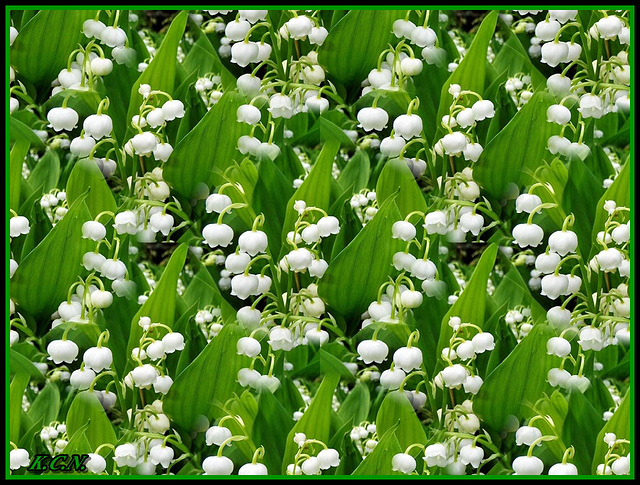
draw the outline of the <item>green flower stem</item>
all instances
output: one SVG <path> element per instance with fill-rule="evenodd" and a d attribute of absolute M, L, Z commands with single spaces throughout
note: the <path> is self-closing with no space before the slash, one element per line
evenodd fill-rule
<path fill-rule="evenodd" d="M 546 441 L 550 441 L 558 439 L 556 436 L 552 436 L 546 435 L 548 436 L 542 436 L 533 441 L 529 448 L 526 456 L 530 458 L 533 454 L 533 452 L 536 446 L 540 443 Z"/>

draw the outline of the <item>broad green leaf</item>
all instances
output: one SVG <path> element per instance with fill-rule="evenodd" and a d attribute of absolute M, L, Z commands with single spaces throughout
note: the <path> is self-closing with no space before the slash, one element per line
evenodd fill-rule
<path fill-rule="evenodd" d="M 288 232 L 293 230 L 298 214 L 294 207 L 295 201 L 300 200 L 305 201 L 307 205 L 320 208 L 326 211 L 329 210 L 333 162 L 339 150 L 339 142 L 331 140 L 324 145 L 311 170 L 300 187 L 299 186 L 289 200 L 287 205 L 284 222 L 282 229 L 282 240 L 286 240 L 286 236 Z"/>
<path fill-rule="evenodd" d="M 405 449 L 414 443 L 426 443 L 427 439 L 423 426 L 418 418 L 414 409 L 409 400 L 403 391 L 391 391 L 385 397 L 377 413 L 376 426 L 376 432 L 381 436 L 391 429 L 397 424 L 398 426 L 396 433 L 401 449 Z"/>
<path fill-rule="evenodd" d="M 333 78 L 344 84 L 352 85 L 359 85 L 367 76 L 371 69 L 376 68 L 379 55 L 388 45 L 392 38 L 392 27 L 394 20 L 404 17 L 405 11 L 399 10 L 351 10 L 335 24 L 319 50 L 318 61 L 329 74 Z"/>
<path fill-rule="evenodd" d="M 450 317 L 455 316 L 459 317 L 461 321 L 475 324 L 482 328 L 484 321 L 487 292 L 487 283 L 494 265 L 498 249 L 497 245 L 492 244 L 485 249 L 474 270 L 467 284 L 456 301 L 451 307 L 442 320 L 437 350 L 437 355 L 440 355 L 442 349 L 449 346 L 449 341 L 453 334 L 453 328 L 448 324 Z"/>
<path fill-rule="evenodd" d="M 48 318 L 62 301 L 66 299 L 69 286 L 76 281 L 81 272 L 85 271 L 82 265 L 82 257 L 84 253 L 92 249 L 95 242 L 82 238 L 81 228 L 83 223 L 92 218 L 82 197 L 74 202 L 64 217 L 51 231 L 40 244 L 27 255 L 21 263 L 11 281 L 11 296 L 14 301 L 36 318 Z"/>
<path fill-rule="evenodd" d="M 11 64 L 20 75 L 40 88 L 47 88 L 67 64 L 68 56 L 78 45 L 85 38 L 82 32 L 82 25 L 84 21 L 95 16 L 96 10 L 41 10 L 22 27 L 11 48 Z"/>
<path fill-rule="evenodd" d="M 232 452 L 234 457 L 241 455 L 243 460 L 248 461 L 252 459 L 253 454 L 257 447 L 252 439 L 254 422 L 258 411 L 258 402 L 252 393 L 247 389 L 239 396 L 235 396 L 224 404 L 225 414 L 238 416 L 244 423 L 242 427 L 234 420 L 228 421 L 225 425 L 230 430 L 233 435 L 246 435 L 249 439 L 234 443 L 235 448 Z"/>
<path fill-rule="evenodd" d="M 66 423 L 68 436 L 72 436 L 87 423 L 90 423 L 84 432 L 91 449 L 80 451 L 86 453 L 94 452 L 97 447 L 105 443 L 115 444 L 117 441 L 116 435 L 112 425 L 95 393 L 87 390 L 79 392 L 74 399 L 67 413 Z"/>
<path fill-rule="evenodd" d="M 184 349 L 169 356 L 166 361 L 167 369 L 172 375 L 177 375 L 189 365 L 202 351 L 206 347 L 207 343 L 206 337 L 198 325 L 193 325 L 192 319 L 195 315 L 199 307 L 197 302 L 191 305 L 174 324 L 173 330 L 184 335 L 185 339 L 185 345 Z"/>
<path fill-rule="evenodd" d="M 351 149 L 355 146 L 353 142 L 336 123 L 337 119 L 329 120 L 329 113 L 324 113 L 318 120 L 318 124 L 320 136 L 320 140 L 325 142 L 334 141 L 339 141 L 341 145 Z"/>
<path fill-rule="evenodd" d="M 22 140 L 40 148 L 44 146 L 42 141 L 35 133 L 32 128 L 16 118 L 13 114 L 9 119 L 10 124 L 9 127 L 10 141 Z"/>
<path fill-rule="evenodd" d="M 60 176 L 60 162 L 58 154 L 56 151 L 48 150 L 36 165 L 29 176 L 28 181 L 32 187 L 42 187 L 42 191 L 46 193 L 56 187 Z M 68 200 L 69 204 L 73 202 Z"/>
<path fill-rule="evenodd" d="M 127 355 L 131 355 L 131 351 L 139 345 L 139 341 L 142 335 L 142 329 L 138 323 L 141 316 L 148 316 L 152 322 L 159 322 L 172 328 L 174 321 L 176 302 L 176 292 L 177 282 L 184 265 L 188 249 L 188 245 L 182 244 L 175 249 L 154 290 L 136 314 L 131 322 L 131 327 L 127 349 Z"/>
<path fill-rule="evenodd" d="M 220 74 L 221 78 L 221 83 L 224 90 L 230 90 L 234 88 L 236 84 L 236 79 L 221 61 L 216 51 L 206 35 L 200 33 L 200 29 L 190 18 L 189 22 L 190 26 L 190 32 L 196 32 L 198 36 L 183 62 L 183 66 L 187 72 L 197 71 L 201 76 L 211 72 Z"/>
<path fill-rule="evenodd" d="M 9 203 L 11 209 L 17 211 L 20 205 L 21 187 L 21 183 L 23 179 L 22 174 L 22 170 L 23 162 L 30 148 L 30 142 L 24 138 L 16 142 L 11 149 L 10 156 L 10 165 L 9 176 L 10 188 Z"/>
<path fill-rule="evenodd" d="M 232 91 L 224 94 L 195 127 L 178 143 L 164 167 L 163 176 L 178 193 L 189 199 L 200 197 L 206 197 L 212 184 L 221 182 L 221 178 L 218 172 L 223 172 L 233 164 L 233 160 L 240 156 L 237 146 L 237 141 L 240 136 L 248 134 L 250 130 L 249 125 L 237 121 L 236 112 L 238 107 L 246 102 L 242 96 L 236 92 Z M 216 144 L 210 141 L 216 139 Z"/>
<path fill-rule="evenodd" d="M 258 179 L 258 172 L 254 163 L 249 158 L 245 158 L 239 163 L 235 161 L 226 171 L 225 176 L 225 180 L 231 180 L 236 184 L 240 184 L 244 193 L 243 195 L 238 189 L 229 190 L 228 194 L 233 203 L 242 203 L 252 200 L 254 189 Z M 254 221 L 254 214 L 252 208 L 248 207 L 243 207 L 235 209 L 232 216 L 239 218 L 245 226 L 243 229 L 250 230 Z"/>
<path fill-rule="evenodd" d="M 114 302 L 110 307 L 103 309 L 104 323 L 104 328 L 110 332 L 109 345 L 112 351 L 114 367 L 121 378 L 128 359 L 127 346 L 131 324 L 133 317 L 141 307 L 135 299 L 129 299 L 125 297 L 118 297 L 114 295 Z M 137 292 L 144 293 L 145 289 L 141 286 L 137 286 Z M 138 268 L 134 263 L 133 267 Z"/>
<path fill-rule="evenodd" d="M 391 225 L 402 218 L 394 202 L 394 197 L 389 197 L 374 217 L 350 243 L 334 258 L 320 282 L 318 289 L 320 296 L 324 298 L 332 309 L 346 318 L 361 314 L 377 296 L 379 286 L 386 281 L 391 269 L 393 254 L 401 248 L 400 241 L 392 238 Z M 349 287 L 349 291 L 344 290 Z"/>
<path fill-rule="evenodd" d="M 286 440 L 285 450 L 281 473 L 284 474 L 288 464 L 292 463 L 295 455 L 298 449 L 298 445 L 293 439 L 296 433 L 300 432 L 305 434 L 307 438 L 314 439 L 327 443 L 330 440 L 331 406 L 334 391 L 340 380 L 339 374 L 333 373 L 326 374 L 311 403 L 302 416 L 289 433 Z"/>
<path fill-rule="evenodd" d="M 332 432 L 332 438 L 328 444 L 329 447 L 337 450 L 341 458 L 338 466 L 326 471 L 325 474 L 330 475 L 350 475 L 360 462 L 360 455 L 353 441 L 351 440 L 350 433 L 354 425 L 354 421 L 353 417 L 349 417 L 340 428 Z M 336 422 L 341 419 L 334 415 L 334 421 Z"/>
<path fill-rule="evenodd" d="M 12 410 L 9 417 L 9 437 L 12 442 L 17 443 L 20 438 L 21 415 L 22 407 L 22 402 L 25 389 L 29 383 L 30 377 L 28 373 L 20 371 L 12 378 L 9 390 L 9 409 Z"/>
<path fill-rule="evenodd" d="M 370 395 L 369 388 L 364 384 L 359 381 L 349 393 L 347 397 L 338 410 L 338 416 L 344 421 L 350 418 L 353 418 L 353 424 L 356 425 L 366 420 L 369 413 L 370 403 Z"/>
<path fill-rule="evenodd" d="M 498 11 L 491 11 L 483 20 L 471 44 L 459 65 L 449 77 L 442 87 L 440 95 L 440 102 L 436 120 L 441 120 L 448 112 L 453 99 L 452 95 L 447 91 L 452 84 L 458 84 L 464 90 L 470 90 L 482 95 L 484 90 L 485 83 L 486 59 L 487 50 L 491 39 L 493 36 L 498 16 Z"/>
<path fill-rule="evenodd" d="M 542 164 L 547 151 L 547 142 L 549 137 L 559 132 L 559 126 L 554 123 L 547 123 L 546 111 L 549 106 L 555 103 L 553 96 L 545 91 L 538 91 L 532 97 L 507 125 L 507 126 L 490 140 L 474 167 L 474 178 L 479 181 L 484 189 L 495 198 L 500 199 L 505 196 L 511 183 L 518 185 L 526 185 L 532 180 L 530 174 Z"/>
<path fill-rule="evenodd" d="M 365 188 L 369 179 L 370 173 L 370 161 L 366 151 L 357 150 L 354 156 L 349 161 L 345 167 L 341 172 L 338 181 L 343 190 L 346 190 L 352 187 L 352 193 L 356 193 Z"/>
<path fill-rule="evenodd" d="M 507 270 L 502 280 L 496 288 L 492 296 L 497 305 L 507 304 L 507 309 L 515 308 L 519 304 L 531 309 L 534 322 L 546 318 L 546 311 L 532 296 L 527 285 L 516 268 L 509 261 Z"/>
<path fill-rule="evenodd" d="M 192 88 L 197 78 L 197 73 L 195 70 L 176 90 L 174 97 L 183 100 L 185 107 L 185 116 L 180 120 L 178 125 L 174 124 L 167 125 L 168 135 L 174 146 L 188 134 L 207 113 L 207 109 L 200 95 Z"/>
<path fill-rule="evenodd" d="M 413 211 L 427 212 L 427 205 L 423 195 L 411 171 L 406 164 L 406 163 L 396 158 L 387 161 L 379 176 L 376 186 L 376 194 L 378 203 L 381 204 L 399 190 L 398 194 L 395 201 L 401 216 L 403 218 Z"/>
<path fill-rule="evenodd" d="M 91 445 L 86 437 L 86 431 L 90 424 L 91 423 L 85 423 L 81 428 L 77 429 L 73 435 L 69 435 L 69 440 L 63 451 L 68 454 L 77 453 L 82 453 L 81 449 L 84 450 L 91 449 Z M 106 447 L 101 450 L 101 454 L 104 455 L 106 451 L 111 451 Z"/>
<path fill-rule="evenodd" d="M 484 324 L 483 330 L 489 332 L 494 336 L 495 346 L 491 352 L 485 352 L 477 356 L 476 363 L 477 374 L 484 378 L 497 367 L 509 354 L 517 345 L 517 341 L 513 333 L 504 320 L 505 314 L 510 307 L 506 301 L 498 308 Z"/>
<path fill-rule="evenodd" d="M 41 431 L 44 425 L 42 418 L 38 420 L 33 420 L 33 423 L 30 428 L 26 429 L 23 425 L 20 432 L 21 436 L 19 442 L 15 443 L 18 447 L 30 450 L 34 449 L 34 441 L 39 438 L 40 431 Z M 23 420 L 26 421 L 22 424 L 26 425 L 27 420 Z M 29 415 L 23 414 L 24 417 Z"/>
<path fill-rule="evenodd" d="M 190 305 L 198 303 L 198 308 L 203 308 L 208 305 L 213 305 L 220 308 L 223 321 L 226 322 L 235 319 L 236 311 L 226 300 L 222 295 L 217 285 L 204 265 L 200 265 L 200 268 L 185 290 L 183 297 L 186 304 Z"/>
<path fill-rule="evenodd" d="M 129 133 L 133 131 L 130 125 L 132 117 L 138 114 L 139 108 L 143 100 L 142 96 L 138 91 L 140 84 L 149 84 L 153 90 L 160 90 L 173 95 L 176 73 L 176 53 L 181 39 L 184 33 L 188 15 L 188 11 L 181 11 L 173 20 L 157 52 L 147 67 L 142 73 L 132 87 L 126 121 Z M 137 35 L 136 32 L 131 35 Z"/>
<path fill-rule="evenodd" d="M 559 158 L 555 158 L 550 164 L 546 164 L 538 168 L 537 173 L 538 179 L 550 184 L 553 190 L 553 195 L 544 189 L 538 189 L 534 192 L 541 197 L 542 203 L 547 203 L 556 202 L 556 200 L 562 200 L 568 180 L 568 171 L 566 166 Z M 552 207 L 543 212 L 540 216 L 540 223 L 544 226 L 545 218 L 548 218 L 554 229 L 562 226 L 565 215 L 562 207 Z"/>
<path fill-rule="evenodd" d="M 598 434 L 595 443 L 595 447 L 591 469 L 591 473 L 595 474 L 598 465 L 604 463 L 605 454 L 609 450 L 608 446 L 604 441 L 605 434 L 610 433 L 614 433 L 618 439 L 632 440 L 631 429 L 631 391 L 629 388 L 613 415 L 602 428 Z M 623 445 L 625 453 L 630 451 L 629 445 Z"/>
<path fill-rule="evenodd" d="M 253 193 L 252 205 L 256 213 L 263 213 L 265 216 L 265 222 L 263 228 L 268 237 L 269 246 L 271 253 L 276 255 L 280 254 L 281 244 L 281 229 L 284 224 L 284 218 L 288 202 L 295 190 L 284 175 L 270 159 L 265 159 L 260 162 L 258 169 L 258 178 Z"/>
<path fill-rule="evenodd" d="M 568 402 L 568 412 L 563 426 L 562 437 L 564 443 L 568 445 L 573 445 L 575 449 L 575 454 L 572 462 L 577 466 L 579 474 L 587 476 L 590 472 L 593 458 L 599 432 L 605 423 L 602 419 L 602 414 L 597 411 L 583 394 L 579 392 L 574 392 L 569 395 Z"/>
<path fill-rule="evenodd" d="M 591 234 L 594 226 L 594 222 L 599 196 L 603 194 L 604 190 L 601 183 L 586 167 L 582 161 L 578 160 L 574 160 L 569 163 L 569 167 L 567 184 L 563 193 L 562 202 L 562 208 L 567 214 L 571 212 L 575 217 L 575 222 L 572 229 L 578 235 L 579 246 L 581 254 L 588 255 L 591 247 Z"/>
<path fill-rule="evenodd" d="M 203 416 L 208 420 L 218 417 L 215 409 L 232 397 L 234 392 L 240 392 L 242 388 L 236 380 L 238 371 L 242 368 L 248 367 L 250 360 L 247 356 L 237 355 L 236 342 L 246 334 L 240 327 L 234 324 L 225 324 L 221 331 L 205 348 L 195 360 L 174 379 L 174 383 L 165 398 L 163 410 L 173 421 L 185 430 L 191 431 L 200 425 Z"/>
<path fill-rule="evenodd" d="M 507 36 L 505 42 L 501 45 L 500 49 L 493 62 L 493 65 L 499 73 L 506 71 L 510 77 L 522 72 L 531 76 L 531 81 L 534 91 L 546 84 L 546 79 L 531 62 L 529 54 L 524 49 L 517 36 L 512 34 L 510 27 L 507 26 L 501 18 L 498 21 L 502 34 Z"/>
<path fill-rule="evenodd" d="M 27 374 L 31 380 L 42 382 L 44 379 L 42 372 L 37 368 L 29 358 L 17 351 L 11 348 L 9 354 L 9 367 L 11 375 L 20 373 Z"/>
<path fill-rule="evenodd" d="M 497 431 L 503 430 L 515 416 L 521 419 L 528 405 L 535 403 L 545 392 L 549 393 L 552 387 L 546 382 L 548 370 L 560 364 L 560 360 L 557 356 L 548 355 L 546 349 L 547 340 L 555 335 L 553 329 L 545 324 L 536 324 L 531 331 L 515 348 L 509 355 L 492 373 L 487 376 L 474 401 L 474 411 L 488 426 Z"/>
<path fill-rule="evenodd" d="M 428 142 L 433 142 L 436 131 L 440 125 L 440 121 L 436 118 L 438 110 L 441 90 L 447 79 L 447 71 L 443 67 L 434 64 L 430 65 L 425 63 L 422 72 L 413 78 L 413 83 L 407 87 L 409 93 L 413 96 L 417 96 L 420 101 L 417 111 L 423 121 L 423 131 Z"/>
<path fill-rule="evenodd" d="M 89 189 L 85 201 L 92 218 L 96 217 L 100 213 L 104 211 L 116 212 L 117 206 L 110 188 L 106 182 L 102 173 L 94 160 L 87 158 L 76 161 L 67 182 L 66 190 L 68 202 L 71 204 Z"/>
<path fill-rule="evenodd" d="M 320 348 L 314 357 L 307 366 L 295 372 L 291 377 L 306 377 L 311 379 L 319 374 L 323 374 L 331 372 L 339 374 L 344 381 L 354 381 L 354 376 L 346 367 L 340 359 L 325 350 Z"/>
<path fill-rule="evenodd" d="M 55 383 L 50 381 L 45 386 L 38 394 L 36 398 L 28 409 L 27 414 L 35 421 L 42 419 L 44 424 L 47 425 L 56 420 L 60 407 L 60 393 L 58 387 Z"/>
<path fill-rule="evenodd" d="M 287 437 L 291 429 L 295 423 L 291 416 L 278 400 L 274 396 L 269 390 L 262 390 L 259 395 L 258 402 L 258 412 L 254 422 L 252 438 L 255 444 L 264 446 L 266 451 L 264 458 L 264 462 L 270 472 L 275 473 L 280 469 L 285 451 Z"/>
<path fill-rule="evenodd" d="M 336 141 L 346 148 L 354 148 L 355 146 L 351 140 L 338 125 L 339 121 L 336 117 L 332 116 L 333 119 L 329 119 L 330 114 L 338 114 L 335 112 L 327 112 L 318 117 L 314 125 L 300 136 L 295 138 L 294 143 L 298 145 L 315 146 L 323 142 L 332 141 Z"/>
<path fill-rule="evenodd" d="M 398 424 L 395 424 L 385 432 L 372 452 L 368 455 L 366 459 L 362 461 L 351 475 L 366 475 L 370 476 L 387 475 L 391 475 L 394 473 L 392 469 L 392 458 L 395 454 L 404 452 L 400 444 L 396 435 Z"/>

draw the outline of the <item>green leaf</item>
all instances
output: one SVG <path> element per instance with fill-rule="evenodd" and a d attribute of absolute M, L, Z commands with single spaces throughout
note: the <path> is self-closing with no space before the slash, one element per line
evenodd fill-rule
<path fill-rule="evenodd" d="M 88 158 L 85 158 L 76 162 L 69 176 L 66 187 L 67 199 L 71 204 L 85 193 L 89 188 L 89 192 L 86 197 L 85 202 L 93 219 L 101 212 L 106 211 L 114 212 L 118 209 L 110 188 L 106 182 L 103 175 L 95 161 Z"/>
<path fill-rule="evenodd" d="M 83 238 L 81 228 L 83 223 L 92 219 L 83 198 L 78 198 L 64 217 L 38 245 L 23 260 L 12 278 L 10 289 L 12 299 L 37 319 L 44 318 L 48 320 L 50 315 L 67 296 L 68 288 L 84 270 L 82 263 L 82 255 L 93 248 L 94 242 Z"/>
<path fill-rule="evenodd" d="M 399 240 L 392 238 L 391 225 L 402 218 L 394 202 L 394 197 L 390 197 L 384 202 L 375 216 L 341 252 L 333 258 L 331 264 L 320 281 L 318 290 L 320 295 L 334 311 L 346 318 L 361 314 L 377 296 L 379 286 L 387 280 L 391 267 L 393 254 L 401 249 L 401 244 Z M 349 291 L 344 290 L 349 287 Z"/>
<path fill-rule="evenodd" d="M 493 299 L 498 306 L 506 304 L 508 309 L 514 308 L 519 304 L 531 309 L 534 322 L 546 318 L 546 311 L 532 296 L 526 283 L 514 265 L 508 262 L 508 270 L 492 295 Z"/>
<path fill-rule="evenodd" d="M 86 431 L 90 424 L 91 423 L 86 423 L 80 428 L 72 435 L 69 434 L 69 440 L 63 451 L 68 454 L 78 453 L 82 453 L 82 450 L 91 450 L 91 446 L 89 442 L 86 437 Z M 111 451 L 106 447 L 101 450 L 101 454 L 104 455 L 106 451 Z"/>
<path fill-rule="evenodd" d="M 290 182 L 278 168 L 270 159 L 265 159 L 260 162 L 258 169 L 258 178 L 253 193 L 252 205 L 257 214 L 261 212 L 265 215 L 265 223 L 262 230 L 267 234 L 270 249 L 272 254 L 279 255 L 281 248 L 281 229 L 284 224 L 284 218 L 288 202 L 295 191 Z"/>
<path fill-rule="evenodd" d="M 94 452 L 97 447 L 105 443 L 115 444 L 117 441 L 116 435 L 112 425 L 95 393 L 87 390 L 79 392 L 74 399 L 67 413 L 66 423 L 68 436 L 74 436 L 75 433 L 89 423 L 85 431 L 85 435 L 91 448 L 87 450 L 82 450 L 83 453 Z"/>
<path fill-rule="evenodd" d="M 579 474 L 587 476 L 590 472 L 595 449 L 597 442 L 598 433 L 605 423 L 602 419 L 602 414 L 597 411 L 583 394 L 579 392 L 574 392 L 569 395 L 568 402 L 568 412 L 564 424 L 562 434 L 562 438 L 565 444 L 573 445 L 575 449 L 575 454 L 572 462 L 577 466 Z"/>
<path fill-rule="evenodd" d="M 11 149 L 10 156 L 10 167 L 9 180 L 11 188 L 9 196 L 10 209 L 17 211 L 20 205 L 21 187 L 21 183 L 23 179 L 22 174 L 22 170 L 23 162 L 30 148 L 30 141 L 23 139 L 17 141 Z"/>
<path fill-rule="evenodd" d="M 423 71 L 418 75 L 413 77 L 413 84 L 408 85 L 407 89 L 410 94 L 419 98 L 420 102 L 417 110 L 423 121 L 423 131 L 426 137 L 427 141 L 432 142 L 440 124 L 437 118 L 438 106 L 440 99 L 441 90 L 447 79 L 447 71 L 441 66 L 435 65 L 431 65 L 424 63 Z"/>
<path fill-rule="evenodd" d="M 95 16 L 96 10 L 41 10 L 22 27 L 11 48 L 11 64 L 22 77 L 41 88 L 48 88 L 62 69 L 66 67 L 69 54 L 77 47 L 79 42 L 85 38 L 82 32 L 82 25 L 85 20 Z"/>
<path fill-rule="evenodd" d="M 45 146 L 42 141 L 35 133 L 32 128 L 16 118 L 13 114 L 9 117 L 10 122 L 9 131 L 10 137 L 10 141 L 15 141 L 22 140 L 40 148 Z"/>
<path fill-rule="evenodd" d="M 293 463 L 294 456 L 298 449 L 298 445 L 293 439 L 296 433 L 304 433 L 308 439 L 315 439 L 327 443 L 330 438 L 330 430 L 333 393 L 340 380 L 339 374 L 333 373 L 328 373 L 324 378 L 309 406 L 300 419 L 291 430 L 288 435 L 286 441 L 286 445 L 281 473 L 284 474 L 288 464 Z"/>
<path fill-rule="evenodd" d="M 237 355 L 236 342 L 246 334 L 237 324 L 225 324 L 219 334 L 212 340 L 207 345 L 197 358 L 174 379 L 174 383 L 164 400 L 163 410 L 172 420 L 184 429 L 191 431 L 198 427 L 203 416 L 209 420 L 217 416 L 216 408 L 232 397 L 234 392 L 239 392 L 243 389 L 236 380 L 238 371 L 242 368 L 248 367 L 250 360 L 247 356 Z"/>
<path fill-rule="evenodd" d="M 371 69 L 377 66 L 378 56 L 385 49 L 392 38 L 392 25 L 395 20 L 404 16 L 405 11 L 399 10 L 351 10 L 335 24 L 319 50 L 318 55 L 319 64 L 335 79 L 344 84 L 359 85 L 367 76 Z"/>
<path fill-rule="evenodd" d="M 404 452 L 401 446 L 396 435 L 397 423 L 385 432 L 373 451 L 368 455 L 366 459 L 362 461 L 351 475 L 366 475 L 371 476 L 386 475 L 390 475 L 394 474 L 392 467 L 392 458 L 395 454 Z"/>
<path fill-rule="evenodd" d="M 401 449 L 405 449 L 414 443 L 426 443 L 427 439 L 423 426 L 418 418 L 414 409 L 409 400 L 403 391 L 391 391 L 385 397 L 377 413 L 376 426 L 376 431 L 379 435 L 383 435 L 397 424 L 398 426 L 396 433 Z"/>
<path fill-rule="evenodd" d="M 498 21 L 502 34 L 507 36 L 506 41 L 501 45 L 500 49 L 493 62 L 493 65 L 499 73 L 506 71 L 510 77 L 520 73 L 525 73 L 531 75 L 531 80 L 534 91 L 546 84 L 546 79 L 531 62 L 529 55 L 524 49 L 517 36 L 513 34 L 509 26 L 507 26 L 501 18 Z"/>
<path fill-rule="evenodd" d="M 38 394 L 36 398 L 28 409 L 27 414 L 35 421 L 42 419 L 46 426 L 56 420 L 61 405 L 60 394 L 58 387 L 55 383 L 50 381 L 45 386 Z"/>
<path fill-rule="evenodd" d="M 320 348 L 308 365 L 293 373 L 292 377 L 305 377 L 312 379 L 319 374 L 323 374 L 331 372 L 339 374 L 344 381 L 354 381 L 354 376 L 347 368 L 339 358 L 326 351 L 324 348 Z M 324 347 L 329 349 L 330 344 Z"/>
<path fill-rule="evenodd" d="M 198 308 L 204 308 L 205 306 L 212 305 L 221 309 L 221 315 L 225 323 L 235 318 L 236 312 L 234 308 L 230 305 L 222 295 L 217 285 L 206 267 L 199 264 L 200 268 L 185 290 L 183 297 L 185 303 L 190 306 L 198 302 Z"/>
<path fill-rule="evenodd" d="M 387 161 L 379 176 L 376 186 L 376 192 L 378 204 L 381 204 L 399 190 L 398 194 L 395 201 L 402 218 L 406 217 L 412 211 L 427 212 L 427 205 L 423 195 L 411 171 L 403 160 L 396 158 Z"/>
<path fill-rule="evenodd" d="M 449 341 L 453 334 L 453 328 L 448 324 L 450 317 L 455 316 L 459 317 L 461 321 L 475 324 L 483 328 L 487 295 L 487 283 L 494 265 L 498 249 L 497 244 L 492 244 L 485 249 L 474 270 L 472 275 L 464 289 L 441 321 L 441 326 L 436 356 L 441 354 L 442 349 L 449 346 Z"/>
<path fill-rule="evenodd" d="M 195 127 L 178 143 L 164 167 L 163 176 L 178 193 L 189 199 L 208 196 L 211 185 L 222 180 L 219 174 L 225 171 L 229 167 L 233 165 L 233 160 L 240 156 L 237 146 L 237 141 L 240 136 L 248 134 L 250 130 L 249 125 L 237 121 L 236 112 L 238 107 L 245 102 L 244 97 L 236 92 L 232 91 L 224 94 Z M 216 144 L 210 141 L 216 139 Z"/>
<path fill-rule="evenodd" d="M 40 382 L 44 381 L 44 377 L 41 371 L 34 365 L 30 359 L 19 352 L 11 348 L 9 354 L 9 366 L 11 375 L 20 373 L 27 374 L 33 380 Z"/>
<path fill-rule="evenodd" d="M 183 66 L 187 72 L 197 71 L 200 76 L 210 72 L 220 73 L 222 86 L 225 91 L 234 89 L 236 84 L 236 79 L 221 61 L 216 51 L 211 44 L 207 36 L 200 33 L 183 62 Z M 193 25 L 193 20 L 189 19 L 191 26 L 190 32 L 200 32 L 200 27 Z"/>
<path fill-rule="evenodd" d="M 544 158 L 547 153 L 547 142 L 549 137 L 559 132 L 559 126 L 554 123 L 548 123 L 546 117 L 546 111 L 549 106 L 555 103 L 553 96 L 545 91 L 538 91 L 500 132 L 492 138 L 484 149 L 479 159 L 474 166 L 474 177 L 488 193 L 498 199 L 504 198 L 511 184 L 522 185 L 528 184 L 531 180 L 531 173 L 541 166 Z"/>
<path fill-rule="evenodd" d="M 22 408 L 22 401 L 25 389 L 29 383 L 30 375 L 25 372 L 18 372 L 13 378 L 10 385 L 9 394 L 9 409 L 14 411 L 10 413 L 9 420 L 9 435 L 12 442 L 17 443 L 20 438 L 21 412 Z"/>
<path fill-rule="evenodd" d="M 349 161 L 345 167 L 341 172 L 338 181 L 343 190 L 347 190 L 351 187 L 352 193 L 356 193 L 365 188 L 369 179 L 370 173 L 370 162 L 369 157 L 366 152 L 358 149 L 353 157 Z"/>
<path fill-rule="evenodd" d="M 133 349 L 139 345 L 139 341 L 142 335 L 142 329 L 138 323 L 141 316 L 148 316 L 152 322 L 158 322 L 168 326 L 172 327 L 175 315 L 177 282 L 185 263 L 188 247 L 186 244 L 181 244 L 174 251 L 154 290 L 133 318 L 127 348 L 127 355 L 130 356 Z"/>
<path fill-rule="evenodd" d="M 526 407 L 536 402 L 545 392 L 550 393 L 551 387 L 546 380 L 549 369 L 558 366 L 561 360 L 557 357 L 547 354 L 546 347 L 547 340 L 555 335 L 553 329 L 545 324 L 536 324 L 531 331 L 515 348 L 509 355 L 492 373 L 488 375 L 474 400 L 474 412 L 489 426 L 497 431 L 503 430 L 515 416 L 520 420 L 526 412 Z"/>
<path fill-rule="evenodd" d="M 600 431 L 595 441 L 595 447 L 591 469 L 591 473 L 595 474 L 598 465 L 604 463 L 605 454 L 608 450 L 608 446 L 604 441 L 605 434 L 610 433 L 614 433 L 617 439 L 622 439 L 631 440 L 631 392 L 628 388 L 626 393 L 613 415 Z M 630 451 L 629 444 L 623 446 L 625 454 Z"/>
<path fill-rule="evenodd" d="M 308 175 L 289 200 L 287 205 L 284 223 L 282 227 L 282 241 L 286 240 L 286 234 L 294 229 L 294 225 L 298 215 L 297 211 L 293 207 L 296 200 L 302 200 L 306 202 L 307 206 L 311 206 L 320 208 L 326 211 L 329 210 L 333 162 L 339 150 L 339 142 L 335 140 L 330 140 L 323 147 Z"/>
<path fill-rule="evenodd" d="M 264 462 L 270 472 L 275 473 L 280 469 L 285 451 L 286 441 L 288 434 L 295 423 L 290 414 L 274 396 L 269 390 L 263 390 L 259 392 L 258 405 L 258 411 L 254 422 L 252 439 L 257 446 L 261 445 L 265 447 L 266 452 L 264 458 Z"/>
<path fill-rule="evenodd" d="M 484 91 L 486 66 L 487 65 L 486 56 L 489 43 L 493 36 L 499 11 L 495 10 L 489 13 L 483 20 L 468 50 L 459 65 L 449 77 L 442 87 L 440 95 L 440 102 L 436 120 L 440 120 L 449 112 L 449 108 L 453 100 L 452 95 L 447 91 L 452 84 L 458 84 L 464 90 L 470 90 L 482 95 Z"/>
<path fill-rule="evenodd" d="M 562 204 L 562 208 L 567 214 L 571 212 L 575 215 L 575 221 L 573 228 L 578 237 L 580 252 L 584 255 L 588 255 L 591 247 L 591 234 L 594 227 L 594 222 L 599 196 L 603 194 L 604 190 L 601 183 L 586 167 L 582 161 L 578 160 L 574 160 L 569 163 L 569 167 L 567 184 L 563 193 Z"/>
<path fill-rule="evenodd" d="M 338 125 L 344 121 L 341 116 L 331 116 L 332 119 L 328 119 L 330 115 L 339 115 L 342 113 L 334 112 L 327 112 L 318 117 L 316 121 L 312 127 L 304 132 L 301 136 L 297 136 L 293 141 L 296 145 L 304 145 L 313 147 L 325 141 L 338 141 L 340 145 L 350 149 L 356 147 L 351 140 Z"/>
<path fill-rule="evenodd" d="M 139 108 L 143 100 L 142 96 L 138 91 L 140 84 L 149 84 L 153 90 L 161 90 L 171 95 L 173 93 L 176 75 L 176 59 L 177 49 L 184 33 L 188 15 L 188 11 L 181 11 L 173 20 L 156 54 L 151 61 L 148 66 L 142 73 L 132 87 L 128 111 L 127 116 L 125 121 L 128 127 L 128 132 L 132 133 L 132 129 L 130 125 L 132 117 L 138 114 Z M 131 35 L 137 35 L 137 32 Z"/>
<path fill-rule="evenodd" d="M 332 113 L 325 113 L 319 117 L 317 124 L 319 129 L 320 136 L 320 140 L 326 142 L 335 140 L 340 142 L 341 145 L 351 149 L 355 146 L 353 142 L 336 123 L 339 121 L 336 119 L 330 120 L 329 115 L 337 112 Z"/>
<path fill-rule="evenodd" d="M 56 151 L 48 150 L 36 165 L 29 176 L 28 181 L 32 187 L 42 187 L 42 191 L 46 193 L 56 187 L 60 176 L 60 162 L 58 154 Z"/>
<path fill-rule="evenodd" d="M 357 382 L 353 389 L 349 393 L 347 397 L 338 410 L 338 416 L 344 421 L 352 417 L 354 425 L 357 425 L 362 422 L 365 421 L 369 413 L 370 403 L 370 395 L 369 388 L 364 384 L 360 382 Z"/>

